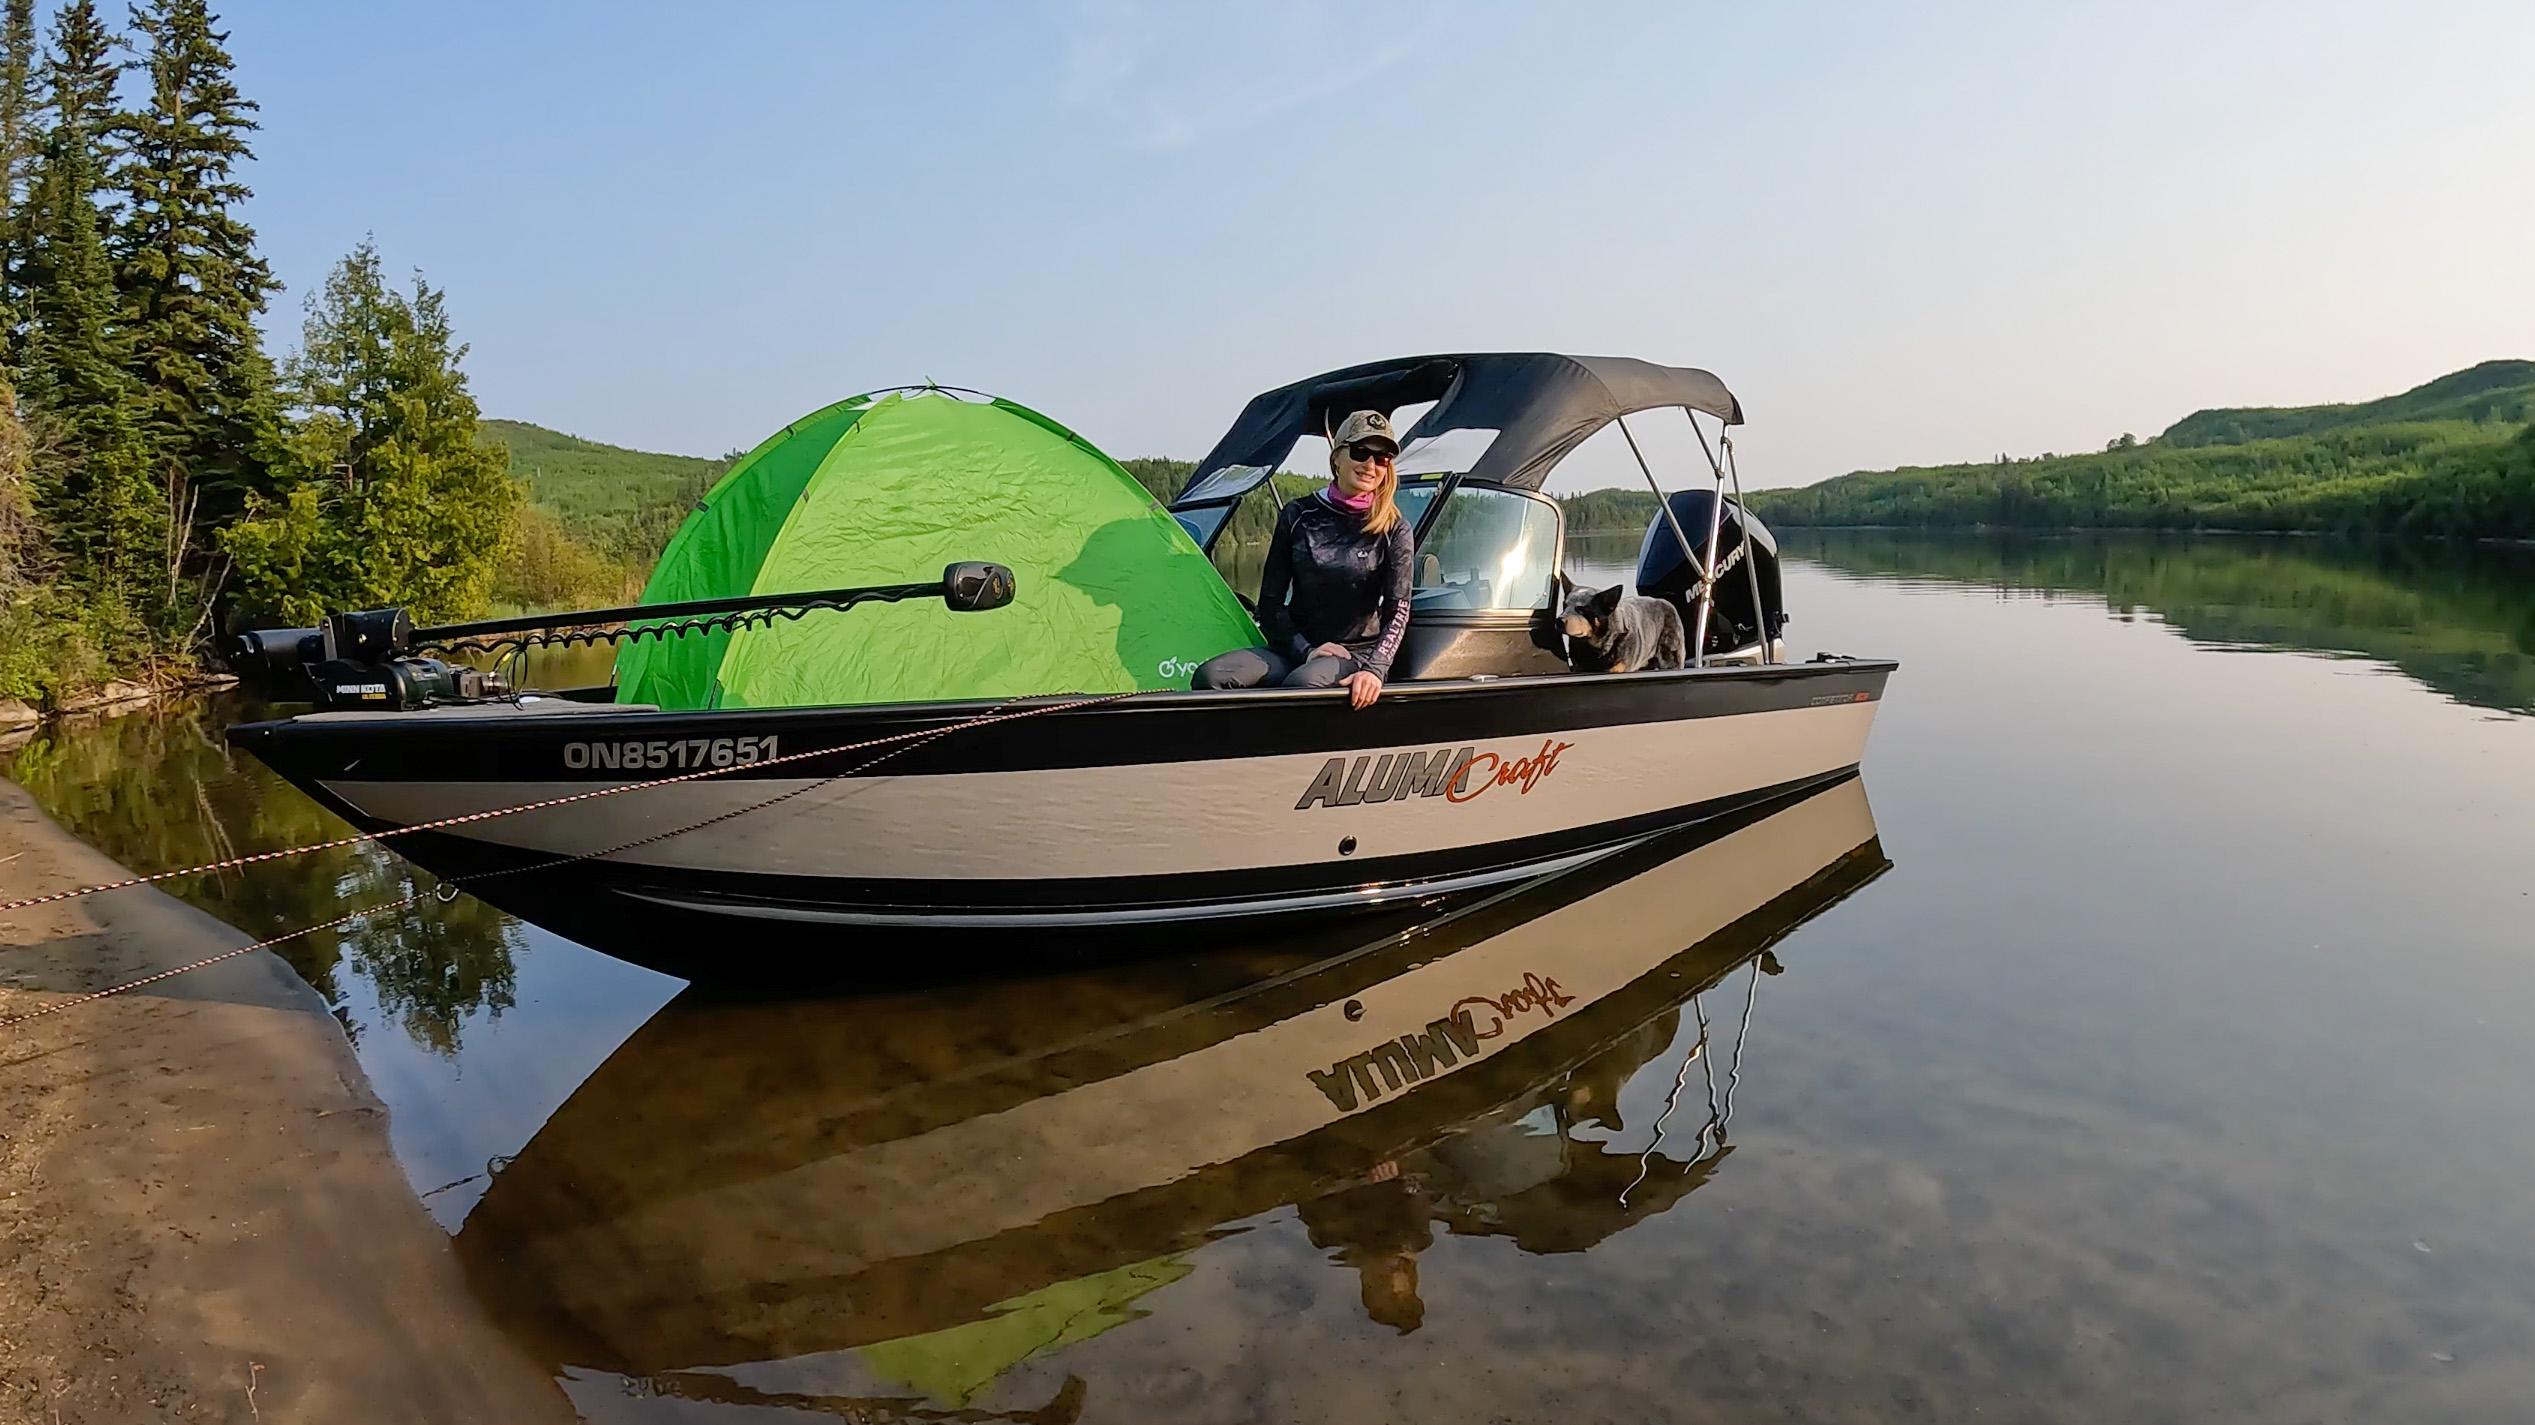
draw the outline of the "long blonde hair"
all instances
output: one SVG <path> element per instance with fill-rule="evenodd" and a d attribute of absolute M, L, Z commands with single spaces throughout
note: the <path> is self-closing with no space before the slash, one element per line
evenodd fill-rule
<path fill-rule="evenodd" d="M 1363 528 L 1368 534 L 1385 534 L 1400 522 L 1401 514 L 1395 502 L 1398 482 L 1396 452 L 1393 459 L 1384 469 L 1370 505 L 1363 516 Z M 1338 474 L 1338 462 L 1344 455 L 1344 448 L 1332 443 L 1330 451 L 1330 462 L 1333 485 Z"/>

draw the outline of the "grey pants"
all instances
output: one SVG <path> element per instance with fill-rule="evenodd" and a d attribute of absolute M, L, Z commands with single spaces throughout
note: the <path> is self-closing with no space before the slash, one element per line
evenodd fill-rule
<path fill-rule="evenodd" d="M 1221 653 L 1201 664 L 1192 678 L 1191 687 L 1199 691 L 1249 688 L 1272 684 L 1290 687 L 1329 688 L 1360 668 L 1354 658 L 1314 657 L 1298 664 L 1290 657 L 1269 647 L 1253 647 Z"/>

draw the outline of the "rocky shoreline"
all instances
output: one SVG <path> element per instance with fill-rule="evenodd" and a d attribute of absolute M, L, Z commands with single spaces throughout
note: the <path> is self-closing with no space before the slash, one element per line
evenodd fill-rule
<path fill-rule="evenodd" d="M 121 714 L 170 698 L 216 692 L 235 686 L 238 680 L 229 674 L 204 672 L 146 682 L 117 678 L 52 708 L 40 709 L 16 698 L 0 698 L 0 751 L 8 750 L 31 737 L 46 721 Z"/>
<path fill-rule="evenodd" d="M 446 1238 L 421 1207 L 387 1147 L 385 1115 L 324 1003 L 270 952 L 251 952 L 138 991 L 0 1029 L 0 1422 L 573 1419 L 560 1388 L 485 1322 L 461 1279 Z M 149 889 L 135 888 L 0 916 L 0 1021 L 239 947 L 247 938 L 212 917 Z M 0 780 L 0 900 L 109 880 L 128 874 L 51 823 L 21 788 Z"/>

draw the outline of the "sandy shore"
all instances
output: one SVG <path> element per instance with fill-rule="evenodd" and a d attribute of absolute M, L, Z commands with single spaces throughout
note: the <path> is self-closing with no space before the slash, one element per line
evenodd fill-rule
<path fill-rule="evenodd" d="M 387 1147 L 384 1114 L 324 1005 L 275 956 L 261 951 L 143 990 L 0 1032 L 0 1422 L 571 1420 L 561 1391 L 480 1318 L 443 1235 L 419 1206 Z M 157 892 L 141 888 L 0 917 L 0 1019 L 246 943 L 233 928 Z M 0 780 L 0 900 L 127 874 L 53 825 L 16 785 Z"/>

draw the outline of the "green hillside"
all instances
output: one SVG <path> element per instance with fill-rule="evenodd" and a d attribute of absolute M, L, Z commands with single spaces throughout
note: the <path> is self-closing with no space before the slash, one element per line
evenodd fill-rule
<path fill-rule="evenodd" d="M 637 599 L 660 552 L 706 490 L 742 453 L 716 459 L 648 452 L 586 440 L 525 422 L 486 419 L 479 426 L 481 441 L 509 452 L 511 473 L 527 485 L 530 500 L 516 510 L 496 571 L 493 598 L 499 613 L 590 607 Z M 1222 560 L 1267 541 L 1280 501 L 1316 487 L 1320 482 L 1288 473 L 1240 503 L 1217 549 Z M 1187 483 L 1193 463 L 1162 458 L 1137 458 L 1121 465 L 1157 498 L 1166 501 Z"/>
<path fill-rule="evenodd" d="M 600 549 L 654 555 L 684 512 L 727 466 L 729 457 L 718 459 L 640 451 L 579 438 L 525 422 L 486 419 L 479 426 L 481 440 L 509 451 L 511 473 L 526 482 L 531 501 L 552 513 L 573 536 Z"/>
<path fill-rule="evenodd" d="M 2100 453 L 1853 473 L 1800 489 L 1753 491 L 1753 507 L 1772 522 L 1800 526 L 2219 529 L 2535 539 L 2535 361 L 2486 362 L 2385 400 L 2358 405 L 2199 411 L 2145 444 L 2124 437 Z"/>
<path fill-rule="evenodd" d="M 2522 424 L 2535 420 L 2535 361 L 2494 360 L 2445 376 L 2395 396 L 2358 404 L 2271 408 L 2222 408 L 2194 412 L 2166 430 L 2157 440 L 2170 446 L 2196 447 L 2309 435 L 2360 426 L 2449 421 Z"/>
<path fill-rule="evenodd" d="M 1654 493 L 1644 488 L 1615 487 L 1556 497 L 1564 511 L 1570 533 L 1626 531 L 1632 533 L 1642 532 L 1656 517 L 1658 507 Z"/>

